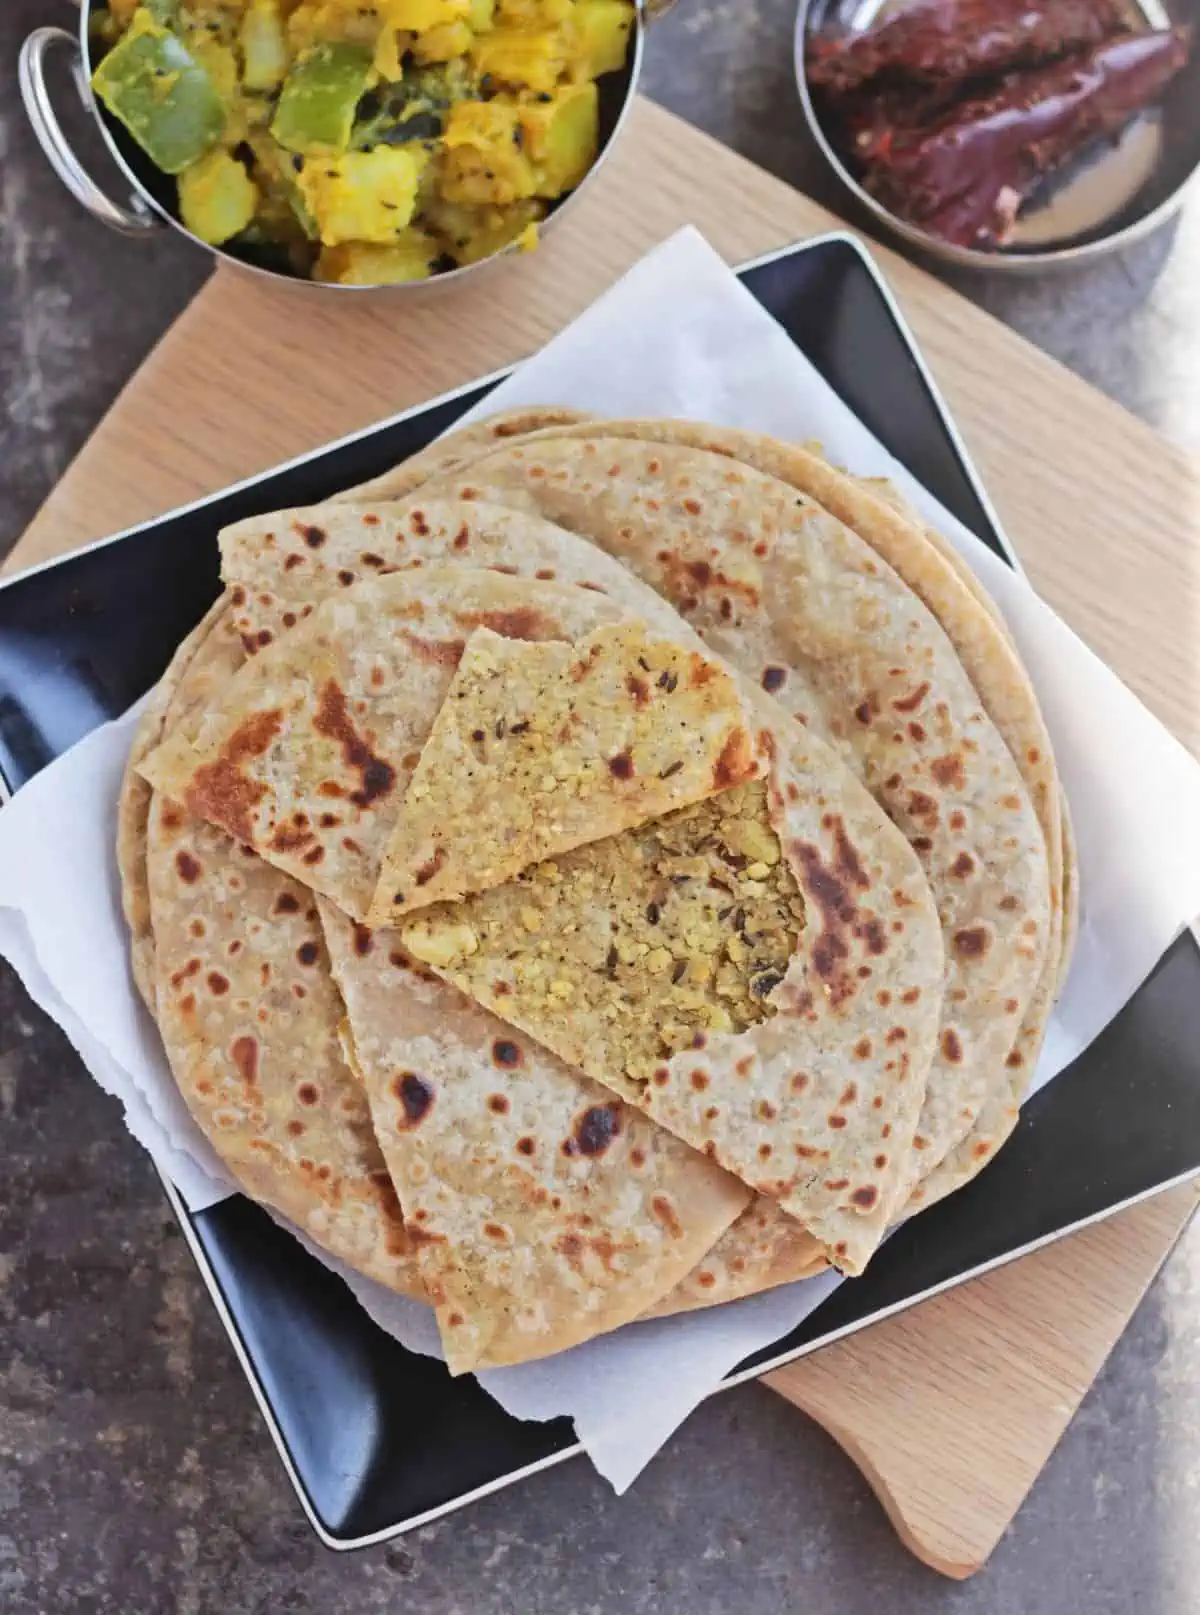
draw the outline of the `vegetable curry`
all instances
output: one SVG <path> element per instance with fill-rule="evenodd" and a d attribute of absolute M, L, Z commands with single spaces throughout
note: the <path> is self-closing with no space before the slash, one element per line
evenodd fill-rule
<path fill-rule="evenodd" d="M 363 285 L 418 280 L 483 259 L 512 244 L 531 248 L 549 206 L 577 186 L 597 157 L 599 77 L 624 66 L 635 21 L 633 0 L 165 0 L 110 0 L 93 19 L 94 42 L 103 53 L 92 79 L 96 94 L 163 173 L 176 177 L 180 218 L 192 234 L 284 270 L 321 280 Z"/>

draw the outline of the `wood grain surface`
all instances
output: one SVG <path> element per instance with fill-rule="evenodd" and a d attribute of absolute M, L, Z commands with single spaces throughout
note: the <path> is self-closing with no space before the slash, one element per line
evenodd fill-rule
<path fill-rule="evenodd" d="M 578 208 L 535 254 L 506 261 L 462 287 L 352 297 L 270 285 L 219 270 L 128 385 L 6 561 L 6 571 L 46 560 L 234 482 L 523 357 L 571 319 L 644 251 L 684 223 L 695 223 L 731 263 L 841 225 L 832 215 L 660 109 L 641 102 L 617 151 Z M 860 1464 L 907 1545 L 946 1575 L 967 1576 L 989 1555 L 1197 1202 L 1195 1185 L 1172 1191 L 772 1375 L 770 1385 L 822 1423 Z M 922 271 L 881 247 L 877 253 L 1033 581 L 1062 615 L 1194 752 L 1200 753 L 1200 663 L 1193 652 L 1200 620 L 1200 469 L 1145 426 Z"/>
<path fill-rule="evenodd" d="M 1200 1182 L 1193 1181 L 911 1309 L 766 1377 L 766 1383 L 822 1424 L 860 1466 L 907 1547 L 948 1577 L 968 1577 L 987 1559 L 1027 1493 L 1169 1248 L 1200 1201 Z"/>

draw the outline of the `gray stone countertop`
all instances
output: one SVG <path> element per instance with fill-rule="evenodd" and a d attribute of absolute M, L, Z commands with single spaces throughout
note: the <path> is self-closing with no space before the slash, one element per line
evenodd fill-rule
<path fill-rule="evenodd" d="M 114 1105 L 82 1076 L 73 1051 L 0 968 L 0 1612 L 18 1615 L 260 1615 L 408 1610 L 413 1615 L 764 1615 L 943 1610 L 958 1615 L 1189 1615 L 1200 1607 L 1200 1230 L 1184 1237 L 986 1570 L 967 1585 L 948 1584 L 906 1555 L 854 1466 L 825 1435 L 761 1388 L 740 1389 L 697 1413 L 624 1499 L 617 1500 L 583 1462 L 553 1471 L 389 1546 L 342 1558 L 325 1552 L 310 1534 L 148 1163 L 127 1138 Z M 90 223 L 60 188 L 33 145 L 15 93 L 15 50 L 31 26 L 73 20 L 66 0 L 5 0 L 0 17 L 0 548 L 8 547 L 143 356 L 204 278 L 206 261 L 179 241 L 131 244 Z M 1200 197 L 1172 230 L 1088 269 L 1014 284 L 965 276 L 960 287 L 1183 445 L 1200 445 Z M 646 77 L 649 93 L 777 174 L 838 204 L 805 136 L 790 74 L 791 0 L 689 0 L 653 34 Z"/>

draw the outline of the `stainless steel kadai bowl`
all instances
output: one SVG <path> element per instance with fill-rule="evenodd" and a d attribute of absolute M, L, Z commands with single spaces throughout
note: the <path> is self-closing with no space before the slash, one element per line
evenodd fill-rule
<path fill-rule="evenodd" d="M 801 0 L 795 30 L 795 70 L 801 102 L 812 136 L 832 169 L 862 208 L 889 231 L 940 260 L 975 268 L 1020 273 L 1080 262 L 1127 245 L 1151 233 L 1176 213 L 1200 167 L 1200 38 L 1194 43 L 1192 59 L 1169 87 L 1161 106 L 1138 115 L 1116 141 L 1090 152 L 1050 180 L 1019 218 L 1013 240 L 1004 247 L 986 250 L 952 245 L 892 212 L 866 190 L 851 169 L 822 120 L 807 79 L 806 58 L 809 41 L 816 35 L 865 29 L 885 10 L 899 9 L 884 0 Z M 1200 0 L 1151 0 L 1123 0 L 1130 27 L 1160 29 L 1175 23 L 1200 25 Z"/>
<path fill-rule="evenodd" d="M 317 281 L 254 261 L 229 249 L 202 242 L 181 222 L 176 205 L 174 179 L 158 170 L 127 132 L 94 97 L 90 85 L 93 66 L 89 26 L 92 11 L 100 9 L 92 0 L 81 0 L 78 34 L 59 27 L 39 27 L 24 41 L 19 60 L 19 82 L 26 111 L 44 153 L 61 181 L 96 220 L 123 234 L 141 238 L 170 226 L 222 261 L 274 281 L 338 292 L 386 291 L 397 293 L 423 291 L 456 283 L 516 250 L 513 244 L 487 258 L 420 281 L 390 284 L 385 288 Z M 598 80 L 600 129 L 597 158 L 581 183 L 566 196 L 551 204 L 540 229 L 549 229 L 585 191 L 613 148 L 633 102 L 641 69 L 647 24 L 671 8 L 676 0 L 635 0 L 636 26 L 624 68 Z M 74 83 L 116 164 L 131 188 L 127 201 L 113 200 L 92 178 L 69 141 L 54 110 L 46 78 L 46 59 L 59 49 L 70 56 Z"/>

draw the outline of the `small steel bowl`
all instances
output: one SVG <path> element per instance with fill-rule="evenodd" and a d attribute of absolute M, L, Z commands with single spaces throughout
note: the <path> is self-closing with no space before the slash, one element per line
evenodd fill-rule
<path fill-rule="evenodd" d="M 169 226 L 223 262 L 273 281 L 337 292 L 425 292 L 455 284 L 518 250 L 512 244 L 483 260 L 419 281 L 372 287 L 317 281 L 199 240 L 178 218 L 174 178 L 159 171 L 119 122 L 94 97 L 89 83 L 93 67 L 88 26 L 94 0 L 81 0 L 78 35 L 58 27 L 38 27 L 25 40 L 19 56 L 19 82 L 26 113 L 46 157 L 64 185 L 94 218 L 122 234 L 142 238 Z M 59 48 L 71 53 L 73 79 L 79 94 L 96 123 L 111 156 L 132 189 L 127 203 L 115 201 L 90 177 L 67 138 L 53 108 L 45 73 L 47 57 Z M 575 190 L 551 205 L 540 227 L 543 231 L 558 221 L 582 195 L 614 146 L 634 100 L 643 59 L 645 30 L 651 19 L 668 11 L 675 0 L 635 0 L 637 19 L 625 66 L 599 80 L 599 146 L 595 162 Z"/>
<path fill-rule="evenodd" d="M 1177 212 L 1200 168 L 1200 99 L 1195 94 L 1197 65 L 1191 62 L 1173 81 L 1159 108 L 1140 114 L 1112 146 L 1080 158 L 1049 182 L 1036 203 L 1021 214 L 1012 243 L 989 250 L 952 245 L 892 212 L 871 195 L 851 172 L 821 122 L 807 80 L 806 49 L 809 38 L 818 34 L 866 28 L 884 8 L 880 0 L 802 0 L 797 16 L 794 45 L 796 78 L 802 107 L 813 138 L 832 170 L 866 213 L 892 233 L 939 260 L 973 268 L 1020 274 L 1082 262 L 1136 242 L 1162 226 Z M 1194 15 L 1169 14 L 1159 0 L 1126 0 L 1132 26 L 1157 29 L 1200 16 L 1198 0 L 1186 0 Z"/>

